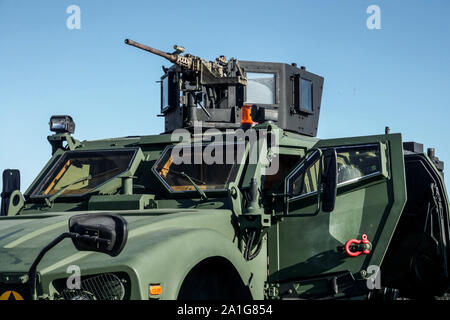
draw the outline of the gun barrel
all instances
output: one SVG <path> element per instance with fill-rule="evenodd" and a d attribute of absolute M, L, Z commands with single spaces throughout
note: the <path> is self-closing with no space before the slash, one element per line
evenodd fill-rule
<path fill-rule="evenodd" d="M 139 43 L 129 39 L 125 39 L 125 44 L 133 46 L 148 52 L 155 54 L 164 58 L 172 62 L 172 63 L 176 63 L 178 59 L 177 58 L 177 57 L 173 55 L 145 45 Z"/>

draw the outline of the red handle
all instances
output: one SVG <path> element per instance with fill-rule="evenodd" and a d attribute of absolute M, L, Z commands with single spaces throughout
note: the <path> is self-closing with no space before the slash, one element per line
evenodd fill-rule
<path fill-rule="evenodd" d="M 350 246 L 354 244 L 368 244 L 370 247 L 370 243 L 368 239 L 366 234 L 363 234 L 361 240 L 353 239 L 351 239 L 346 242 L 345 249 L 346 252 L 349 256 L 354 257 L 358 256 L 363 253 L 366 254 L 366 255 L 370 253 L 370 250 L 367 245 L 365 250 L 359 251 L 354 252 L 350 251 Z"/>

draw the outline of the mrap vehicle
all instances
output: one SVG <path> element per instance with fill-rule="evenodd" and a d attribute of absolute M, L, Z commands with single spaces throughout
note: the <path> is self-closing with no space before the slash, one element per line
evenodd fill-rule
<path fill-rule="evenodd" d="M 324 79 L 295 64 L 229 60 L 222 56 L 210 62 L 184 52 L 184 48 L 175 45 L 173 53 L 166 53 L 127 39 L 125 43 L 164 57 L 173 63 L 161 77 L 161 115 L 165 121 L 165 132 L 158 135 L 134 136 L 93 141 L 80 141 L 74 138 L 75 124 L 71 116 L 51 116 L 50 123 L 51 158 L 26 191 L 21 194 L 19 170 L 4 170 L 0 225 L 0 297 L 10 299 L 118 300 L 135 299 L 183 299 L 432 299 L 445 297 L 449 287 L 449 205 L 443 177 L 444 166 L 431 147 L 425 152 L 421 143 L 403 142 L 400 134 L 390 134 L 388 129 L 381 135 L 331 139 L 316 139 Z"/>

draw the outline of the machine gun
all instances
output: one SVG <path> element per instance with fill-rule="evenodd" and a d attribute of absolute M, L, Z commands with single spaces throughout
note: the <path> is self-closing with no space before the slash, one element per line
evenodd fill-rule
<path fill-rule="evenodd" d="M 293 64 L 247 61 L 239 61 L 233 58 L 228 60 L 223 56 L 218 57 L 215 61 L 207 61 L 199 57 L 184 53 L 185 48 L 175 45 L 173 53 L 167 53 L 126 38 L 125 43 L 164 58 L 174 64 L 169 68 L 163 67 L 164 74 L 161 78 L 161 114 L 165 119 L 165 132 L 168 133 L 179 128 L 186 128 L 190 129 L 197 125 L 203 128 L 241 128 L 241 109 L 243 105 L 251 105 L 251 114 L 254 121 L 260 123 L 268 121 L 272 121 L 281 128 L 310 136 L 316 136 L 320 109 L 323 84 L 323 78 Z"/>
<path fill-rule="evenodd" d="M 200 78 L 200 83 L 203 85 L 246 85 L 247 83 L 246 78 L 245 78 L 237 60 L 232 59 L 230 62 L 234 64 L 238 70 L 237 76 L 228 76 L 228 74 L 233 72 L 228 68 L 228 62 L 224 56 L 217 57 L 215 62 L 207 61 L 201 58 L 189 54 L 181 55 L 185 51 L 184 47 L 175 45 L 174 46 L 175 51 L 172 53 L 166 53 L 157 49 L 144 45 L 129 39 L 125 39 L 125 43 L 151 53 L 155 54 L 164 58 L 176 65 L 180 67 L 182 71 L 191 71 L 199 74 Z"/>
<path fill-rule="evenodd" d="M 126 38 L 125 43 L 164 58 L 173 63 L 173 67 L 167 68 L 163 67 L 164 74 L 161 78 L 161 112 L 165 119 L 165 132 L 170 132 L 179 128 L 191 128 L 200 122 L 202 127 L 235 127 L 240 122 L 237 118 L 235 92 L 238 91 L 242 92 L 244 87 L 247 83 L 244 73 L 237 60 L 233 59 L 227 60 L 223 55 L 213 62 L 188 54 L 183 55 L 185 48 L 174 45 L 175 52 L 167 53 Z"/>

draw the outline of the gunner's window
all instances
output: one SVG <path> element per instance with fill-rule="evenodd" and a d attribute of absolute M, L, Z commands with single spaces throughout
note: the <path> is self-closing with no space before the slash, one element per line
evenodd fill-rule
<path fill-rule="evenodd" d="M 161 79 L 161 112 L 165 112 L 172 108 L 179 106 L 180 91 L 178 83 L 178 77 L 176 72 L 172 71 L 168 71 Z"/>
<path fill-rule="evenodd" d="M 275 104 L 275 73 L 256 73 L 248 72 L 247 74 L 246 99 L 245 103 L 262 104 Z"/>
<path fill-rule="evenodd" d="M 311 80 L 301 79 L 301 91 L 300 89 L 301 95 L 301 109 L 312 112 L 311 111 L 313 110 L 312 101 L 312 84 Z"/>
<path fill-rule="evenodd" d="M 164 110 L 168 109 L 170 105 L 169 104 L 169 76 L 166 76 L 162 81 L 162 102 L 161 109 Z"/>

